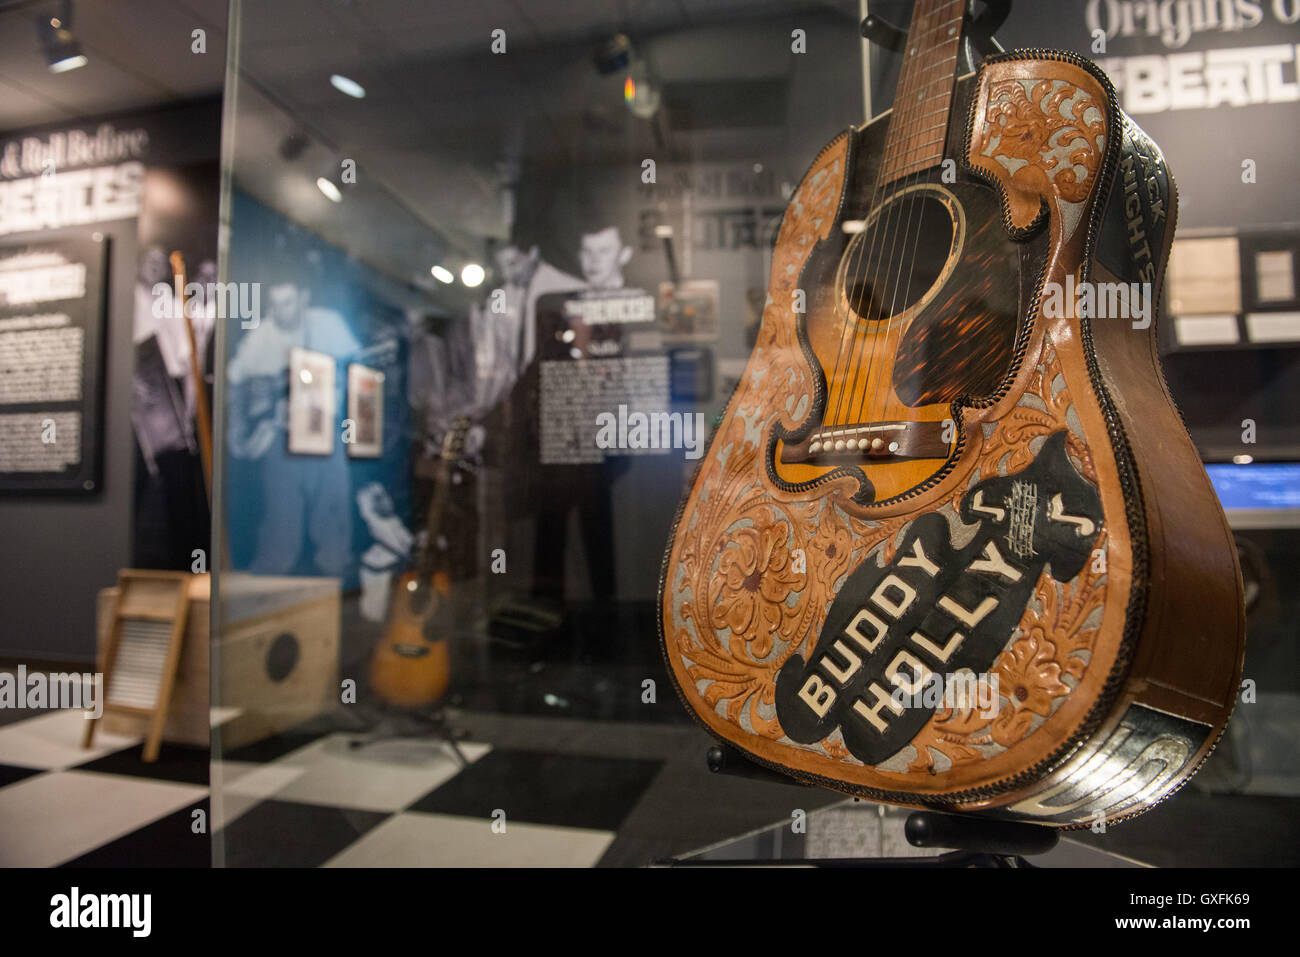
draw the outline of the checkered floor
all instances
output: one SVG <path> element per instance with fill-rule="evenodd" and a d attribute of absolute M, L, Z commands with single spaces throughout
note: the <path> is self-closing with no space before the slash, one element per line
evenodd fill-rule
<path fill-rule="evenodd" d="M 151 865 L 205 866 L 213 852 L 229 866 L 593 865 L 599 862 L 624 820 L 660 770 L 662 761 L 498 748 L 469 740 L 459 746 L 469 764 L 465 768 L 446 745 L 434 739 L 390 739 L 352 748 L 353 734 L 289 734 L 260 742 L 210 766 L 206 749 L 166 745 L 155 765 L 141 762 L 139 741 L 101 733 L 90 752 L 76 746 L 84 720 L 76 713 L 56 712 L 0 727 L 0 865 Z"/>
<path fill-rule="evenodd" d="M 223 826 L 224 863 L 233 866 L 442 866 L 503 865 L 590 866 L 599 862 L 626 817 L 653 781 L 661 766 L 660 761 L 551 753 L 496 747 L 472 741 L 459 745 L 468 765 L 463 767 L 447 746 L 433 739 L 396 739 L 353 748 L 354 735 L 334 732 L 263 763 L 245 763 L 238 752 L 215 766 L 218 823 Z"/>
<path fill-rule="evenodd" d="M 464 713 L 455 722 L 469 734 L 461 744 L 464 766 L 444 743 L 430 736 L 372 740 L 334 718 L 261 740 L 210 763 L 208 749 L 165 745 L 156 764 L 142 763 L 140 740 L 100 732 L 93 750 L 78 747 L 85 722 L 78 711 L 19 714 L 0 711 L 0 866 L 369 866 L 637 866 L 714 847 L 705 857 L 724 860 L 897 856 L 910 853 L 901 837 L 906 811 L 850 802 L 826 791 L 708 773 L 703 757 L 710 740 L 693 727 Z M 1040 866 L 1121 866 L 1134 860 L 1169 865 L 1293 863 L 1300 820 L 1295 797 L 1208 794 L 1190 786 L 1161 808 L 1101 836 L 1081 832 L 1034 862 Z M 790 822 L 794 811 L 807 811 L 807 834 L 792 835 Z"/>
<path fill-rule="evenodd" d="M 704 739 L 694 729 L 465 716 L 470 738 L 459 745 L 467 767 L 443 743 L 431 737 L 378 740 L 353 748 L 357 733 L 309 727 L 259 741 L 210 764 L 207 749 L 165 745 L 156 764 L 142 762 L 140 741 L 100 732 L 91 751 L 78 747 L 85 720 L 75 712 L 51 712 L 0 726 L 0 866 L 206 866 L 212 861 L 230 866 L 404 866 L 644 864 L 657 857 L 684 853 L 788 816 L 794 789 L 736 781 L 718 780 L 703 768 Z M 672 806 L 700 787 L 742 812 L 693 814 L 688 822 Z M 835 800 L 818 794 L 814 806 Z"/>

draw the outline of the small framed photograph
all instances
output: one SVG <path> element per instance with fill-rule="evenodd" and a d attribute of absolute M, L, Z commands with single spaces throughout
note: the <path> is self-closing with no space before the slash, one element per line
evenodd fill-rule
<path fill-rule="evenodd" d="M 330 355 L 294 347 L 290 352 L 290 375 L 288 435 L 289 451 L 296 454 L 331 455 L 334 445 L 335 417 L 335 359 Z"/>
<path fill-rule="evenodd" d="M 384 373 L 359 364 L 349 364 L 348 369 L 348 383 L 347 416 L 352 427 L 344 434 L 351 434 L 347 444 L 349 455 L 353 457 L 378 457 L 382 454 L 383 440 L 383 419 Z"/>
<path fill-rule="evenodd" d="M 717 339 L 720 296 L 720 288 L 718 280 L 690 280 L 676 284 L 666 282 L 660 283 L 657 305 L 659 324 L 665 336 L 675 342 L 692 341 L 709 341 Z"/>

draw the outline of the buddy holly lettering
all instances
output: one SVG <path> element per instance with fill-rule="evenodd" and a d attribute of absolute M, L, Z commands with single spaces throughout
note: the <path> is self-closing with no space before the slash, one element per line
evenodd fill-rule
<path fill-rule="evenodd" d="M 930 513 L 913 521 L 890 562 L 881 567 L 866 561 L 849 577 L 828 613 L 826 625 L 809 660 L 794 654 L 781 669 L 776 682 L 776 709 L 783 730 L 795 742 L 814 743 L 840 729 L 849 752 L 867 764 L 878 764 L 914 739 L 935 708 L 929 706 L 902 707 L 894 691 L 915 696 L 935 672 L 987 671 L 1010 638 L 1044 568 L 1058 581 L 1069 581 L 1082 569 L 1100 532 L 1103 519 L 1098 491 L 1078 473 L 1066 454 L 1064 430 L 1049 437 L 1032 463 L 1018 474 L 987 479 L 974 486 L 960 502 L 961 533 L 941 514 Z M 968 537 L 960 548 L 953 541 Z"/>

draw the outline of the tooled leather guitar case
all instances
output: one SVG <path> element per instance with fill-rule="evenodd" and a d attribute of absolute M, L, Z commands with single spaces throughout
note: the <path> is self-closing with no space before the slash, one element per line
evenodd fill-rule
<path fill-rule="evenodd" d="M 1112 86 L 1099 68 L 1074 54 L 1034 50 L 998 55 L 956 82 L 946 155 L 958 158 L 958 180 L 1001 211 L 981 225 L 1019 261 L 1020 290 L 1010 290 L 1018 318 L 1007 367 L 993 390 L 952 400 L 956 445 L 933 473 L 899 495 L 871 497 L 853 469 L 839 468 L 802 484 L 784 477 L 776 448 L 806 441 L 826 404 L 827 370 L 808 339 L 814 316 L 791 308 L 794 293 L 816 281 L 818 257 L 842 255 L 841 222 L 861 213 L 860 194 L 872 178 L 882 119 L 848 130 L 821 150 L 793 195 L 779 231 L 759 341 L 679 511 L 660 581 L 662 644 L 669 671 L 688 710 L 711 734 L 763 765 L 802 781 L 877 800 L 1069 827 L 1130 818 L 1176 791 L 1211 752 L 1232 712 L 1244 655 L 1244 616 L 1236 552 L 1220 506 L 1162 377 L 1155 323 L 1177 208 L 1177 191 L 1160 151 L 1119 108 Z M 1151 323 L 1044 312 L 1044 290 L 1069 283 L 1139 283 L 1155 292 Z M 899 708 L 895 690 L 915 690 L 923 672 L 996 677 L 996 700 L 912 698 Z M 962 348 L 962 328 L 953 327 L 928 356 Z M 998 290 L 973 288 L 971 300 Z"/>

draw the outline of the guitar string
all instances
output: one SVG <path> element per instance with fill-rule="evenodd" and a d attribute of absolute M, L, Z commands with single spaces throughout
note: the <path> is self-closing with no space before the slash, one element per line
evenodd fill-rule
<path fill-rule="evenodd" d="M 884 346 L 882 352 L 884 369 L 879 370 L 876 389 L 869 399 L 868 411 L 873 418 L 877 415 L 883 416 L 887 411 L 894 372 L 897 366 L 897 348 L 901 347 L 905 325 L 901 320 L 895 323 L 896 311 L 899 307 L 898 296 L 902 283 L 902 260 L 900 256 L 900 269 L 890 306 L 890 319 L 886 327 Z M 920 244 L 922 230 L 919 218 L 912 217 L 914 210 L 924 205 L 923 190 L 915 188 L 909 202 L 908 234 L 905 232 L 903 250 L 907 249 L 907 237 L 914 220 L 917 226 L 917 233 L 906 271 L 906 288 L 901 303 L 902 310 L 907 309 L 914 274 L 917 250 Z M 955 52 L 949 56 L 934 62 L 927 69 L 928 73 L 941 68 L 944 75 L 928 80 L 926 87 L 946 81 L 950 86 L 939 95 L 946 100 L 945 108 L 951 110 L 951 84 L 953 80 L 953 64 L 959 55 Z M 955 32 L 951 43 L 960 44 L 960 32 Z M 930 145 L 927 141 L 911 151 L 926 148 Z M 957 22 L 958 18 L 942 25 L 941 29 Z M 899 326 L 895 342 L 894 325 Z"/>
<path fill-rule="evenodd" d="M 875 345 L 881 344 L 882 367 L 876 369 L 876 384 L 863 391 L 858 417 L 862 421 L 873 421 L 887 412 L 890 374 L 894 366 L 890 361 L 897 296 L 902 283 L 902 265 L 912 224 L 916 222 L 915 211 L 920 201 L 921 190 L 913 189 L 905 202 L 906 208 L 903 244 L 896 270 L 892 253 L 889 261 L 893 290 L 888 297 L 890 301 L 888 316 L 883 333 L 876 336 L 870 361 L 871 366 L 875 366 Z M 917 78 L 918 102 L 929 107 L 935 100 L 924 91 L 946 79 L 950 82 L 952 73 L 950 63 L 956 56 L 931 63 L 921 68 Z M 914 156 L 919 151 L 932 149 L 941 140 L 921 139 L 931 128 L 916 128 L 909 134 L 907 147 L 899 161 L 903 171 L 926 158 Z M 927 33 L 934 35 L 960 22 L 961 16 L 949 16 L 936 23 Z M 924 116 L 945 112 L 947 107 L 914 114 Z M 930 76 L 938 68 L 945 72 L 939 77 Z M 951 9 L 936 11 L 938 15 L 951 14 Z M 914 268 L 914 259 L 908 270 Z M 918 222 L 918 244 L 920 233 Z M 910 291 L 910 271 L 908 285 Z"/>
<path fill-rule="evenodd" d="M 873 418 L 877 415 L 883 416 L 887 410 L 894 373 L 897 367 L 897 350 L 902 344 L 904 324 L 900 319 L 896 344 L 893 335 L 893 317 L 896 310 L 896 299 L 898 291 L 897 286 L 890 309 L 891 319 L 887 327 L 883 353 L 886 366 L 879 375 L 876 393 L 872 395 L 869 410 Z M 961 34 L 959 25 L 964 18 L 965 2 L 952 3 L 961 13 L 941 24 L 940 28 L 949 27 L 949 39 L 942 42 L 952 47 L 952 53 L 928 66 L 928 72 L 942 70 L 941 76 L 928 79 L 926 87 L 941 83 L 947 84 L 938 97 L 944 101 L 943 106 L 934 112 L 950 113 L 954 69 L 952 65 L 958 60 Z M 916 254 L 920 244 L 922 231 L 918 220 L 917 234 L 906 272 L 907 282 L 902 301 L 902 307 L 905 311 L 910 301 L 910 292 L 915 273 Z M 913 192 L 916 202 L 923 205 L 921 188 Z M 939 142 L 946 141 L 946 135 L 942 135 Z M 928 140 L 922 147 L 930 146 Z M 880 410 L 876 412 L 878 401 Z"/>
<path fill-rule="evenodd" d="M 890 307 L 891 320 L 886 331 L 883 353 L 884 361 L 878 377 L 877 386 L 870 399 L 868 409 L 872 421 L 883 420 L 888 410 L 898 357 L 897 352 L 902 343 L 906 324 L 900 319 L 895 323 L 892 318 L 911 306 L 910 292 L 915 275 L 916 258 L 923 232 L 918 219 L 910 257 L 906 253 L 908 243 L 905 236 L 903 255 L 899 258 L 900 282 L 896 284 Z M 913 204 L 923 205 L 925 201 L 922 197 L 925 190 L 915 189 L 910 200 Z M 906 285 L 901 282 L 902 275 L 906 275 Z M 903 259 L 907 259 L 906 268 L 902 269 Z M 896 339 L 893 328 L 896 324 L 898 329 Z M 901 300 L 897 299 L 899 292 L 903 293 Z M 928 179 L 915 185 L 923 185 Z"/>
<path fill-rule="evenodd" d="M 897 281 L 894 252 L 897 247 L 900 229 L 890 217 L 890 228 L 892 239 L 889 253 L 882 264 L 884 279 L 879 297 L 881 317 L 884 321 L 884 332 L 878 327 L 873 331 L 865 381 L 854 418 L 861 422 L 867 421 L 863 414 L 866 397 L 873 393 L 872 374 L 874 370 L 878 381 L 881 371 L 876 364 L 877 352 L 881 352 L 881 340 L 887 336 L 892 313 L 886 311 L 886 301 L 890 299 L 889 284 Z M 926 103 L 924 78 L 928 69 L 916 59 L 904 94 L 910 107 L 901 119 L 903 132 L 899 150 L 894 154 L 892 176 L 894 182 L 907 178 L 904 172 L 911 162 L 909 158 L 915 149 L 916 121 Z M 929 13 L 922 15 L 922 27 L 912 49 L 914 54 L 942 25 L 928 23 Z M 897 193 L 893 205 L 901 224 L 910 228 L 910 202 L 897 199 Z"/>
<path fill-rule="evenodd" d="M 846 422 L 842 414 L 846 406 L 851 411 L 852 388 L 849 373 L 853 369 L 852 360 L 861 331 L 854 302 L 854 293 L 865 271 L 869 271 L 871 260 L 875 253 L 875 244 L 881 233 L 879 217 L 872 218 L 878 200 L 882 194 L 884 180 L 878 169 L 871 195 L 864 211 L 864 230 L 851 240 L 851 259 L 845 270 L 845 298 L 847 309 L 840 333 L 831 386 L 835 390 L 833 403 L 828 401 L 827 413 L 823 417 L 823 424 L 827 431 Z M 836 288 L 834 300 L 838 306 L 840 290 Z M 845 362 L 843 374 L 840 365 L 841 357 Z M 845 342 L 852 343 L 845 353 Z"/>
<path fill-rule="evenodd" d="M 823 425 L 828 430 L 848 422 L 844 412 L 852 412 L 852 394 L 856 387 L 856 368 L 853 361 L 859 338 L 869 335 L 869 330 L 860 318 L 854 307 L 854 293 L 864 275 L 869 273 L 876 250 L 876 241 L 883 238 L 888 231 L 882 229 L 881 216 L 871 217 L 885 188 L 884 162 L 889 156 L 888 148 L 876 175 L 870 199 L 864 211 L 864 233 L 857 234 L 852 242 L 851 259 L 845 269 L 845 299 L 847 306 L 845 320 L 841 329 L 832 376 L 833 400 L 828 400 L 827 412 L 823 417 Z M 897 135 L 897 128 L 892 117 L 889 128 Z M 838 306 L 840 290 L 835 289 L 835 301 Z M 840 364 L 842 356 L 845 362 L 843 374 Z M 846 354 L 845 349 L 846 342 L 851 344 Z M 887 131 L 887 144 L 892 138 Z"/>
<path fill-rule="evenodd" d="M 847 423 L 848 416 L 840 413 L 853 412 L 852 398 L 857 386 L 857 368 L 853 360 L 858 351 L 858 338 L 862 338 L 864 344 L 871 335 L 870 330 L 853 310 L 850 292 L 857 288 L 865 273 L 870 271 L 877 249 L 877 240 L 883 241 L 889 235 L 888 220 L 879 214 L 872 223 L 869 235 L 859 235 L 855 244 L 854 258 L 846 268 L 846 301 L 850 306 L 840 337 L 832 378 L 833 399 L 828 401 L 827 414 L 823 416 L 823 424 L 829 428 Z M 912 121 L 917 108 L 905 100 L 890 122 L 895 143 L 900 135 L 899 131 Z M 864 214 L 870 221 L 878 200 L 887 185 L 885 165 L 882 159 L 871 199 Z M 917 49 L 924 43 L 929 31 L 921 29 L 909 37 Z M 844 373 L 840 373 L 840 360 L 843 355 L 845 362 Z M 846 342 L 851 342 L 848 353 L 844 352 Z M 870 314 L 860 317 L 869 323 Z M 885 159 L 889 159 L 891 152 L 887 149 Z"/>
<path fill-rule="evenodd" d="M 853 341 L 846 358 L 844 374 L 839 376 L 839 356 L 837 352 L 836 369 L 839 385 L 834 418 L 828 425 L 849 425 L 860 371 L 859 340 L 864 354 L 867 341 L 875 341 L 871 328 L 873 303 L 881 303 L 873 288 L 863 313 L 855 311 L 853 291 L 858 288 L 861 281 L 872 273 L 878 250 L 877 241 L 883 244 L 891 235 L 893 210 L 875 215 L 870 228 L 870 243 L 867 236 L 860 237 L 856 264 L 850 264 L 846 293 L 849 308 L 844 331 L 852 331 L 852 336 L 841 335 L 841 352 L 846 338 Z M 903 132 L 911 123 L 917 109 L 910 99 L 914 74 L 911 68 L 903 78 L 899 93 L 906 96 L 890 121 L 893 136 L 887 135 L 887 144 L 892 143 L 894 149 L 887 148 L 877 173 L 872 199 L 865 213 L 869 220 L 876 211 L 876 204 L 889 182 L 888 165 L 897 153 Z M 909 28 L 909 38 L 915 51 L 923 45 L 930 30 L 918 21 Z M 868 367 L 863 383 L 864 390 L 871 374 Z M 916 63 L 913 52 L 906 63 Z M 923 12 L 919 20 L 924 21 L 925 16 Z"/>
<path fill-rule="evenodd" d="M 889 293 L 890 282 L 897 286 L 899 278 L 895 265 L 895 251 L 898 247 L 900 227 L 903 234 L 904 250 L 910 229 L 915 197 L 893 203 L 885 228 L 891 236 L 889 253 L 880 265 L 885 278 L 878 300 L 879 318 L 885 320 L 884 331 L 877 327 L 870 336 L 870 352 L 868 356 L 865 340 L 861 351 L 866 359 L 863 385 L 856 412 L 851 406 L 852 417 L 861 423 L 869 421 L 863 417 L 868 397 L 879 391 L 883 369 L 877 366 L 876 355 L 880 353 L 883 361 L 887 354 L 887 343 L 892 321 L 892 312 L 886 312 L 886 301 L 892 298 Z M 906 89 L 900 91 L 908 104 L 898 118 L 901 140 L 896 140 L 889 174 L 894 183 L 908 175 L 899 173 L 915 162 L 911 155 L 925 146 L 916 142 L 922 134 L 916 126 L 917 118 L 930 114 L 923 109 L 930 103 L 925 91 L 934 81 L 925 80 L 933 65 L 914 66 L 921 61 L 914 61 L 913 70 L 907 78 Z M 942 16 L 942 9 L 923 15 L 921 27 L 912 46 L 912 50 L 919 50 L 933 37 L 954 21 L 925 22 L 931 18 Z M 877 382 L 871 384 L 873 371 Z"/>
<path fill-rule="evenodd" d="M 911 47 L 895 100 L 901 104 L 890 121 L 892 135 L 887 137 L 888 148 L 877 175 L 878 191 L 882 192 L 893 182 L 900 156 L 905 156 L 912 126 L 920 108 L 910 95 L 916 90 L 917 64 L 916 52 L 926 44 L 933 29 L 928 22 L 930 16 L 924 9 L 914 12 L 914 22 L 909 29 L 908 41 Z M 862 390 L 868 389 L 879 332 L 871 326 L 883 318 L 883 301 L 876 284 L 872 282 L 866 310 L 854 318 L 855 340 L 849 361 L 852 374 L 846 369 L 844 390 L 847 400 L 847 414 L 841 417 L 845 423 L 854 419 L 853 396 L 858 390 L 858 373 L 863 375 Z M 877 215 L 873 225 L 872 251 L 865 264 L 868 277 L 887 271 L 897 239 L 893 221 L 900 213 L 895 204 L 890 204 Z M 877 260 L 875 238 L 881 238 L 881 253 L 885 241 L 890 240 L 890 252 Z M 864 368 L 861 357 L 867 354 L 868 342 L 871 348 L 871 356 Z"/>
<path fill-rule="evenodd" d="M 881 217 L 884 222 L 884 233 L 889 237 L 888 248 L 874 264 L 873 274 L 881 280 L 872 284 L 872 298 L 875 314 L 867 317 L 867 333 L 862 342 L 862 355 L 867 362 L 857 361 L 853 378 L 852 394 L 858 394 L 857 371 L 863 370 L 862 396 L 871 391 L 872 373 L 875 369 L 877 352 L 880 344 L 881 322 L 887 322 L 886 304 L 887 294 L 905 203 L 898 201 L 896 192 Z M 919 108 L 916 104 L 923 96 L 922 92 L 916 101 L 912 96 L 916 86 L 916 72 L 910 72 L 898 94 L 906 104 L 896 119 L 898 124 L 894 147 L 889 156 L 890 167 L 882 179 L 889 178 L 891 187 L 899 180 L 898 173 L 910 149 L 912 120 Z M 856 412 L 850 404 L 850 418 L 861 423 L 861 401 Z M 925 34 L 923 29 L 912 49 L 919 49 L 922 42 L 919 38 Z M 923 18 L 918 27 L 925 27 Z"/>

